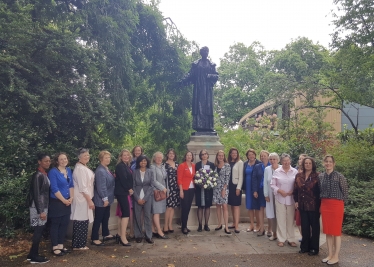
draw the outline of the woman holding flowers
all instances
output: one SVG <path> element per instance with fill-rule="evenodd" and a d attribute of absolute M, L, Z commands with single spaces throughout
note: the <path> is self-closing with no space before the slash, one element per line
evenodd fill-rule
<path fill-rule="evenodd" d="M 185 155 L 183 159 L 183 163 L 178 166 L 177 173 L 177 182 L 179 186 L 180 190 L 181 208 L 181 228 L 183 234 L 187 235 L 189 231 L 187 227 L 188 216 L 190 211 L 194 195 L 195 188 L 193 180 L 195 173 L 195 164 L 191 162 L 193 162 L 193 156 L 192 152 L 188 151 Z"/>
<path fill-rule="evenodd" d="M 228 206 L 227 208 L 229 190 L 228 187 L 230 178 L 231 170 L 230 166 L 227 162 L 224 152 L 225 151 L 219 150 L 216 155 L 215 166 L 216 166 L 216 170 L 218 174 L 217 185 L 213 190 L 213 200 L 216 204 L 217 210 L 218 227 L 214 229 L 217 231 L 222 229 L 222 225 L 221 221 L 223 212 L 223 216 L 225 225 L 225 230 L 224 230 L 226 234 L 231 234 L 228 228 Z"/>
<path fill-rule="evenodd" d="M 210 215 L 210 207 L 212 206 L 213 194 L 213 188 L 207 188 L 205 189 L 199 186 L 195 187 L 195 198 L 196 206 L 198 207 L 197 211 L 197 215 L 199 226 L 197 231 L 200 232 L 202 231 L 202 218 L 204 213 L 205 224 L 203 229 L 206 231 L 210 231 L 210 228 L 208 227 L 208 223 Z M 196 170 L 200 171 L 204 170 L 208 173 L 215 170 L 215 166 L 213 162 L 208 161 L 209 155 L 206 149 L 204 149 L 199 152 L 199 157 L 201 161 L 196 163 Z"/>

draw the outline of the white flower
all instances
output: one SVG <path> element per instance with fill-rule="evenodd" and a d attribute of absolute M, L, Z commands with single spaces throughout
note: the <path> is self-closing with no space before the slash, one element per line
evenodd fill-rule
<path fill-rule="evenodd" d="M 213 178 L 213 181 L 216 181 L 216 178 Z"/>
<path fill-rule="evenodd" d="M 206 185 L 202 186 L 206 189 L 208 186 Z"/>
<path fill-rule="evenodd" d="M 200 177 L 200 174 L 197 173 L 195 176 L 198 178 Z"/>
<path fill-rule="evenodd" d="M 201 178 L 200 180 L 199 178 L 198 183 L 201 184 L 202 182 Z"/>
<path fill-rule="evenodd" d="M 208 179 L 207 184 L 211 184 L 211 183 Z"/>
<path fill-rule="evenodd" d="M 215 186 L 218 184 L 215 182 L 214 185 Z"/>
<path fill-rule="evenodd" d="M 204 168 L 202 171 L 205 175 L 206 171 Z"/>

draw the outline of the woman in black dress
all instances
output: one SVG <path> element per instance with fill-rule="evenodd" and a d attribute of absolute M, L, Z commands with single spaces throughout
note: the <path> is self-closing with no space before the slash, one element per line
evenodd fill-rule
<path fill-rule="evenodd" d="M 197 215 L 199 223 L 198 232 L 202 232 L 202 219 L 204 214 L 205 222 L 204 231 L 210 231 L 208 224 L 209 219 L 210 215 L 210 207 L 212 206 L 213 194 L 213 189 L 203 189 L 198 186 L 195 189 L 195 198 L 196 206 L 198 206 Z M 201 161 L 196 163 L 196 168 L 195 166 L 196 171 L 202 169 L 206 169 L 215 170 L 215 166 L 214 163 L 208 161 L 209 155 L 206 149 L 202 149 L 199 154 L 199 157 Z"/>
<path fill-rule="evenodd" d="M 174 209 L 179 206 L 180 206 L 179 189 L 177 182 L 177 169 L 179 165 L 176 161 L 177 157 L 174 149 L 170 148 L 166 154 L 166 158 L 165 167 L 167 174 L 167 187 L 169 191 L 168 196 L 166 200 L 166 206 L 167 206 L 165 214 L 165 223 L 163 229 L 164 233 L 173 233 L 174 231 L 172 224 L 173 219 L 174 215 Z"/>
<path fill-rule="evenodd" d="M 235 233 L 239 233 L 238 227 L 240 214 L 240 208 L 242 196 L 242 192 L 241 189 L 243 181 L 243 162 L 240 158 L 239 151 L 235 148 L 231 148 L 229 151 L 228 159 L 231 169 L 231 174 L 229 184 L 229 189 L 228 204 L 231 205 L 232 212 L 233 218 L 233 225 L 228 228 L 230 229 L 234 229 Z"/>

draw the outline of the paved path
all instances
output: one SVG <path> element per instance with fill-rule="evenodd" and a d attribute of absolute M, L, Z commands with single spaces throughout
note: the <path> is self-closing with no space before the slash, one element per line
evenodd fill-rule
<path fill-rule="evenodd" d="M 320 262 L 326 255 L 326 244 L 321 245 L 320 255 L 314 256 L 302 255 L 298 253 L 299 248 L 293 248 L 287 245 L 282 248 L 277 246 L 277 242 L 268 240 L 266 236 L 258 237 L 252 232 L 248 233 L 243 230 L 238 234 L 234 234 L 230 236 L 224 234 L 223 230 L 198 233 L 195 229 L 191 227 L 192 233 L 186 237 L 177 230 L 171 235 L 169 240 L 154 239 L 156 244 L 140 243 L 133 242 L 130 248 L 120 246 L 109 241 L 105 247 L 98 247 L 90 246 L 90 251 L 76 251 L 63 257 L 50 257 L 51 262 L 43 266 L 98 266 L 102 267 L 133 266 L 158 266 L 175 267 L 219 266 L 254 266 L 258 267 L 267 266 L 300 266 L 304 267 L 313 266 L 328 266 Z M 342 251 L 339 266 L 347 267 L 356 266 L 374 266 L 374 240 L 362 239 L 343 235 Z M 24 266 L 29 264 L 25 259 L 26 253 L 13 260 L 7 258 L 0 258 L 0 266 Z M 241 229 L 245 229 L 246 225 L 241 225 Z M 52 255 L 45 251 L 46 256 Z M 44 245 L 49 248 L 49 244 Z"/>

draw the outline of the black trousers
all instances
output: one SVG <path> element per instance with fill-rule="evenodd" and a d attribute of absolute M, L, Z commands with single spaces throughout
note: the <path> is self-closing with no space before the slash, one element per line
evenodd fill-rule
<path fill-rule="evenodd" d="M 110 205 L 106 206 L 108 207 L 96 207 L 95 205 L 95 215 L 92 230 L 91 240 L 99 240 L 99 230 L 101 224 L 102 230 L 102 236 L 104 237 L 109 235 L 110 233 L 109 232 L 108 223 L 110 215 Z"/>
<path fill-rule="evenodd" d="M 314 250 L 319 253 L 319 249 L 320 227 L 320 223 L 319 219 L 320 217 L 320 213 L 315 211 L 306 211 L 300 210 L 301 221 L 302 237 L 302 241 L 300 247 L 301 249 L 305 251 Z"/>
<path fill-rule="evenodd" d="M 192 203 L 195 193 L 195 189 L 193 188 L 191 188 L 187 190 L 183 190 L 184 194 L 184 198 L 182 199 L 181 200 L 181 226 L 182 232 L 186 227 L 187 229 L 187 224 L 188 218 Z"/>
<path fill-rule="evenodd" d="M 56 246 L 64 243 L 67 230 L 70 220 L 70 214 L 68 214 L 58 217 L 52 217 L 50 218 L 51 222 L 50 234 L 51 238 L 52 246 Z"/>
<path fill-rule="evenodd" d="M 32 245 L 29 254 L 30 257 L 31 255 L 31 258 L 38 256 L 39 246 L 43 234 L 44 228 L 45 230 L 45 225 L 41 226 L 39 226 L 33 227 L 34 231 L 34 232 L 32 240 Z"/>

